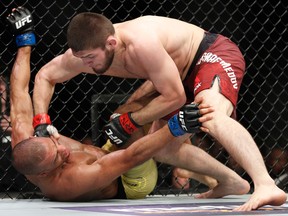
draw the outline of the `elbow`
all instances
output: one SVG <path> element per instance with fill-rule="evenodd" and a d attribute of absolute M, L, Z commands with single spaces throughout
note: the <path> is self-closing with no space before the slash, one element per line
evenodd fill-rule
<path fill-rule="evenodd" d="M 42 69 L 36 74 L 35 79 L 35 86 L 42 86 L 48 84 L 52 86 L 56 85 L 54 84 L 56 83 L 52 82 L 53 81 L 49 79 L 45 71 L 45 70 Z"/>
<path fill-rule="evenodd" d="M 179 95 L 178 101 L 179 99 L 178 103 L 182 105 L 179 105 L 182 107 L 186 102 L 187 100 L 185 92 L 180 96 Z"/>
<path fill-rule="evenodd" d="M 38 72 L 35 77 L 35 84 L 38 84 L 44 81 L 42 80 L 45 80 L 45 74 L 43 70 L 42 70 L 38 71 Z"/>
<path fill-rule="evenodd" d="M 172 96 L 174 97 L 169 100 L 173 103 L 173 104 L 175 107 L 175 109 L 177 109 L 181 107 L 185 104 L 187 100 L 185 92 L 180 94 L 175 94 L 175 96 Z"/>
<path fill-rule="evenodd" d="M 42 76 L 40 73 L 40 71 L 36 74 L 34 82 L 35 84 L 33 85 L 39 85 L 37 84 L 41 83 L 41 78 L 42 80 L 41 76 Z"/>

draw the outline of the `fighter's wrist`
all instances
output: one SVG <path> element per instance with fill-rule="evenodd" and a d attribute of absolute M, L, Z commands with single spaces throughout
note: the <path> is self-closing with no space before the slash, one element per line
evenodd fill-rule
<path fill-rule="evenodd" d="M 34 33 L 35 32 L 29 31 L 31 32 L 26 32 L 22 34 L 20 34 L 16 36 L 15 37 L 17 47 L 30 46 L 34 46 L 36 43 L 36 37 Z"/>
<path fill-rule="evenodd" d="M 178 119 L 178 114 L 176 114 L 168 120 L 168 127 L 172 135 L 176 137 L 184 135 L 186 133 L 182 128 Z"/>
<path fill-rule="evenodd" d="M 40 113 L 36 115 L 33 118 L 33 126 L 35 129 L 38 125 L 43 124 L 52 124 L 51 119 L 50 121 L 50 116 L 46 113 Z"/>
<path fill-rule="evenodd" d="M 136 123 L 133 119 L 131 115 L 131 112 L 127 112 L 129 113 L 125 113 L 119 116 L 119 121 L 121 125 L 121 126 L 127 134 L 131 135 L 134 131 L 138 130 L 139 127 L 142 127 Z"/>
<path fill-rule="evenodd" d="M 134 114 L 131 112 L 129 112 L 127 113 L 131 122 L 138 128 L 143 127 L 141 125 L 136 122 L 132 116 Z"/>

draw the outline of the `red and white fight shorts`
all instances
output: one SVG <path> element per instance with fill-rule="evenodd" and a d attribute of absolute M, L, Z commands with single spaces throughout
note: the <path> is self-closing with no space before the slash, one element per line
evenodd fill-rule
<path fill-rule="evenodd" d="M 191 103 L 196 95 L 203 90 L 211 88 L 214 80 L 216 76 L 219 77 L 220 85 L 220 93 L 224 95 L 234 105 L 234 110 L 231 117 L 236 118 L 236 108 L 239 90 L 242 82 L 245 70 L 245 62 L 242 54 L 237 45 L 233 43 L 230 39 L 221 35 L 206 32 L 193 61 L 183 82 L 187 99 L 187 103 Z M 164 117 L 163 119 L 167 120 L 174 115 L 177 111 L 174 112 Z"/>

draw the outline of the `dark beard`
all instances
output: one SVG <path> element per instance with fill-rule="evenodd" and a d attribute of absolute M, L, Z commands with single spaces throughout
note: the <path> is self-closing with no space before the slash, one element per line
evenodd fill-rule
<path fill-rule="evenodd" d="M 92 68 L 92 69 L 95 73 L 100 75 L 105 73 L 110 67 L 113 61 L 114 57 L 114 51 L 108 51 L 106 48 L 105 53 L 106 59 L 105 63 L 103 67 L 99 69 Z"/>

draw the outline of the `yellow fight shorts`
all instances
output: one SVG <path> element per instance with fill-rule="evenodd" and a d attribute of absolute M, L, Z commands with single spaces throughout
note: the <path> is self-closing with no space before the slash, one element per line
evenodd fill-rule
<path fill-rule="evenodd" d="M 151 193 L 154 189 L 157 183 L 158 173 L 156 162 L 152 159 L 149 159 L 149 160 L 140 165 L 137 166 L 125 173 L 121 176 L 127 199 L 139 199 L 144 198 Z M 103 147 L 101 148 L 110 152 L 115 151 L 114 145 L 112 145 L 109 139 Z"/>

